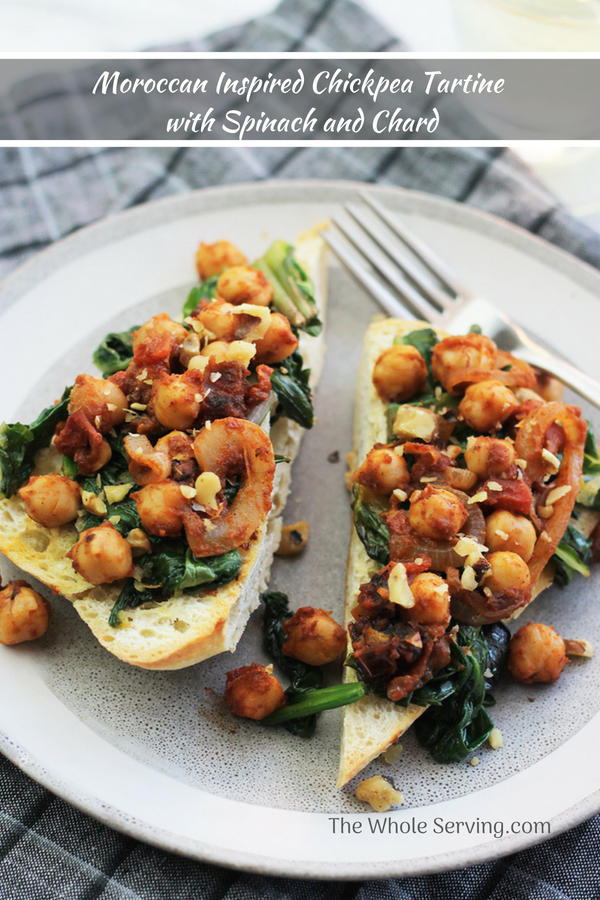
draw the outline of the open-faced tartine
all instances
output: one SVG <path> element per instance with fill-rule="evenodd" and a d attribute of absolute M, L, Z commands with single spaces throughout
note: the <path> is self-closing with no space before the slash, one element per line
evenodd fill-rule
<path fill-rule="evenodd" d="M 70 395 L 29 427 L 4 426 L 0 437 L 4 499 L 0 500 L 0 550 L 21 568 L 69 600 L 103 646 L 121 660 L 147 669 L 178 669 L 235 647 L 267 581 L 281 530 L 281 513 L 290 487 L 291 463 L 298 451 L 304 429 L 312 425 L 311 395 L 320 374 L 324 346 L 321 326 L 326 294 L 324 245 L 316 229 L 301 236 L 293 249 L 279 241 L 253 266 L 228 242 L 200 246 L 197 259 L 201 285 L 189 295 L 181 325 L 161 313 L 135 332 L 109 336 L 93 357 L 108 380 L 79 376 Z"/>
<path fill-rule="evenodd" d="M 345 667 L 345 681 L 366 681 L 370 691 L 359 701 L 343 707 L 339 785 L 344 785 L 393 743 L 433 704 L 442 704 L 445 672 L 457 677 L 470 665 L 477 671 L 481 690 L 468 718 L 456 723 L 456 741 L 445 744 L 443 713 L 418 735 L 438 760 L 462 759 L 488 737 L 492 724 L 485 710 L 484 681 L 490 681 L 488 645 L 502 638 L 502 622 L 516 617 L 554 578 L 555 570 L 586 571 L 577 554 L 578 534 L 587 537 L 598 523 L 599 513 L 579 506 L 577 521 L 570 519 L 581 484 L 587 428 L 578 408 L 561 402 L 562 385 L 506 353 L 478 332 L 456 337 L 433 331 L 427 323 L 390 319 L 373 323 L 367 333 L 358 378 L 352 468 L 354 525 L 349 553 L 345 620 L 350 632 L 351 665 Z"/>

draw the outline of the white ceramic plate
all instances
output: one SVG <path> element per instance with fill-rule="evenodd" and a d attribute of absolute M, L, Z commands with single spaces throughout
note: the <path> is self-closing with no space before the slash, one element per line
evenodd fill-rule
<path fill-rule="evenodd" d="M 336 878 L 383 877 L 430 872 L 467 865 L 520 849 L 549 836 L 533 823 L 548 822 L 553 835 L 600 809 L 600 678 L 596 661 L 570 664 L 557 686 L 529 688 L 508 684 L 498 689 L 494 717 L 505 737 L 502 751 L 481 750 L 479 766 L 434 764 L 408 734 L 400 760 L 393 769 L 375 761 L 367 772 L 392 775 L 407 804 L 382 817 L 369 812 L 353 797 L 353 784 L 343 791 L 335 789 L 339 711 L 323 714 L 316 737 L 309 742 L 228 717 L 221 700 L 226 669 L 264 658 L 260 645 L 260 614 L 255 615 L 236 652 L 182 672 L 158 673 L 132 669 L 104 652 L 65 601 L 55 597 L 50 633 L 34 645 L 0 649 L 0 748 L 12 760 L 55 793 L 109 825 L 158 846 L 215 863 L 274 874 Z M 292 240 L 299 232 L 335 214 L 360 185 L 330 182 L 291 182 L 209 189 L 163 200 L 100 222 L 40 254 L 5 282 L 0 292 L 3 351 L 0 357 L 1 419 L 28 421 L 81 371 L 91 371 L 91 351 L 108 330 L 139 323 L 161 309 L 177 312 L 194 278 L 193 256 L 198 241 L 229 237 L 252 257 L 276 237 Z M 448 259 L 464 280 L 600 379 L 596 331 L 600 274 L 543 242 L 486 215 L 431 197 L 388 188 L 372 189 Z M 272 586 L 289 591 L 293 606 L 312 604 L 334 609 L 341 616 L 349 519 L 342 464 L 327 461 L 330 452 L 350 447 L 353 385 L 363 334 L 375 308 L 336 266 L 331 269 L 327 360 L 317 398 L 318 424 L 306 437 L 294 474 L 294 489 L 286 514 L 289 522 L 305 517 L 312 525 L 311 544 L 302 559 L 277 561 Z M 552 589 L 537 603 L 536 615 L 570 637 L 600 638 L 595 587 L 581 579 L 564 592 Z M 15 574 L 7 562 L 1 568 L 5 580 Z"/>

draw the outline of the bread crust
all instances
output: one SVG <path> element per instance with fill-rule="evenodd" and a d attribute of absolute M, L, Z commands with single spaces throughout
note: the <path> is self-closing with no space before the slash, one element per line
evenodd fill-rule
<path fill-rule="evenodd" d="M 368 695 L 358 702 L 342 708 L 340 762 L 338 786 L 342 787 L 399 738 L 426 709 L 415 705 L 401 707 L 384 698 Z M 386 404 L 379 396 L 372 382 L 373 367 L 380 353 L 393 343 L 394 338 L 418 329 L 432 327 L 430 323 L 415 320 L 407 321 L 391 318 L 374 322 L 367 331 L 358 375 L 353 437 L 352 469 L 359 466 L 375 443 L 387 443 Z M 351 611 L 356 604 L 360 585 L 368 581 L 382 567 L 369 558 L 352 524 L 346 587 L 345 621 L 346 627 L 352 619 Z M 553 582 L 554 568 L 551 561 L 543 571 L 532 592 L 531 601 Z M 587 537 L 600 519 L 600 515 L 586 509 L 587 514 L 578 525 Z M 354 669 L 344 667 L 344 681 L 357 681 Z M 528 607 L 521 607 L 511 616 L 511 620 L 516 618 Z M 441 338 L 448 336 L 447 332 L 437 329 L 436 333 Z"/>
<path fill-rule="evenodd" d="M 240 548 L 242 567 L 236 579 L 224 586 L 196 594 L 177 593 L 169 600 L 144 604 L 138 608 L 124 610 L 120 627 L 112 628 L 107 622 L 122 587 L 120 583 L 92 586 L 74 570 L 66 554 L 79 535 L 72 524 L 46 529 L 28 517 L 19 495 L 0 501 L 0 551 L 23 570 L 69 600 L 103 647 L 124 662 L 144 669 L 173 670 L 193 665 L 221 652 L 234 650 L 250 615 L 259 604 L 260 594 L 267 586 L 274 553 L 279 543 L 282 511 L 290 488 L 291 465 L 281 464 L 276 469 L 271 511 L 268 518 L 246 547 Z M 324 244 L 316 228 L 298 237 L 296 255 L 314 281 L 318 312 L 324 315 L 326 300 L 326 270 Z M 296 458 L 304 431 L 298 424 L 281 418 L 270 433 L 275 453 Z M 315 389 L 322 367 L 324 348 L 323 334 L 313 338 L 301 332 L 299 348 L 306 366 L 311 369 L 311 387 Z M 61 464 L 58 453 L 47 454 L 35 475 L 55 470 Z"/>
<path fill-rule="evenodd" d="M 342 787 L 399 738 L 425 709 L 415 705 L 401 707 L 383 698 L 368 694 L 358 702 L 342 708 L 340 760 L 338 787 Z M 379 396 L 372 382 L 372 373 L 375 362 L 382 351 L 390 346 L 396 336 L 421 328 L 431 327 L 427 322 L 387 319 L 374 322 L 367 331 L 358 373 L 354 425 L 352 468 L 359 466 L 375 443 L 387 443 L 386 404 Z M 352 523 L 346 585 L 345 622 L 346 628 L 352 619 L 351 611 L 356 604 L 360 585 L 368 581 L 382 567 L 369 557 Z M 357 680 L 353 669 L 344 666 L 344 682 L 352 682 Z"/>

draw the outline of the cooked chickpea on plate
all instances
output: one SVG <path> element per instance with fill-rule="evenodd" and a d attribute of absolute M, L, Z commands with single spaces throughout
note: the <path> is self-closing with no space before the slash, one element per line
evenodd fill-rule
<path fill-rule="evenodd" d="M 289 465 L 298 450 L 303 431 L 314 424 L 312 396 L 322 357 L 323 244 L 317 230 L 301 235 L 295 246 L 277 240 L 254 264 L 231 242 L 201 243 L 196 256 L 199 284 L 192 288 L 178 317 L 162 312 L 123 333 L 109 333 L 93 355 L 100 375 L 78 374 L 58 402 L 43 411 L 31 425 L 4 424 L 0 433 L 0 549 L 20 567 L 68 598 L 104 646 L 124 661 L 146 668 L 180 668 L 235 646 L 266 582 L 281 530 L 280 514 L 290 484 Z M 0 614 L 7 643 L 13 643 L 17 616 L 23 618 L 22 633 L 34 637 L 46 630 L 30 626 L 33 618 L 43 619 L 45 601 L 32 613 L 32 590 L 17 581 L 5 589 Z"/>
<path fill-rule="evenodd" d="M 343 707 L 339 786 L 343 786 L 414 724 L 417 738 L 437 762 L 463 762 L 485 743 L 498 750 L 503 742 L 489 712 L 494 703 L 492 689 L 504 671 L 523 684 L 556 682 L 569 660 L 593 656 L 586 636 L 559 635 L 550 624 L 529 621 L 511 635 L 508 626 L 553 581 L 564 587 L 578 574 L 586 576 L 600 549 L 600 460 L 591 427 L 578 407 L 562 400 L 561 383 L 500 349 L 475 326 L 468 335 L 445 335 L 419 322 L 375 321 L 368 331 L 358 378 L 354 441 L 349 478 L 353 522 L 343 625 L 326 607 L 305 605 L 301 596 L 294 612 L 282 592 L 263 593 L 263 630 L 269 665 L 245 659 L 227 674 L 224 697 L 232 716 L 285 726 L 295 736 L 310 737 L 320 711 Z M 59 400 L 29 425 L 3 425 L 0 434 L 0 549 L 19 566 L 71 601 L 101 643 L 120 659 L 146 669 L 180 669 L 235 646 L 267 583 L 274 552 L 291 558 L 306 547 L 310 527 L 305 521 L 282 527 L 279 515 L 289 488 L 289 469 L 304 430 L 314 425 L 312 394 L 321 365 L 325 287 L 322 240 L 316 230 L 301 236 L 295 247 L 278 240 L 253 264 L 231 242 L 201 243 L 196 258 L 199 280 L 176 317 L 161 312 L 129 331 L 108 334 L 93 356 L 100 375 L 78 374 Z M 0 589 L 0 643 L 11 644 L 43 636 L 49 624 L 50 604 L 20 579 Z M 371 796 L 402 797 L 375 777 L 359 795 Z"/>
<path fill-rule="evenodd" d="M 511 636 L 506 623 L 520 615 L 534 598 L 554 580 L 564 587 L 577 573 L 587 577 L 600 540 L 599 458 L 592 430 L 578 407 L 562 401 L 562 384 L 495 346 L 475 325 L 468 335 L 445 335 L 422 323 L 390 319 L 373 324 L 367 333 L 358 384 L 352 482 L 354 524 L 347 583 L 346 620 L 351 635 L 345 673 L 348 688 L 363 688 L 361 700 L 343 708 L 339 785 L 343 786 L 414 724 L 418 740 L 437 762 L 462 762 L 489 740 L 492 747 L 502 746 L 489 711 L 494 702 L 491 690 L 504 670 L 523 684 L 557 681 L 568 659 L 593 655 L 588 641 L 560 637 L 550 625 L 529 622 Z"/>
<path fill-rule="evenodd" d="M 324 687 L 307 681 L 340 654 L 341 628 L 324 620 L 325 610 L 304 607 L 292 615 L 282 594 L 266 595 L 265 635 L 271 658 L 293 681 L 283 698 L 269 671 L 269 698 L 252 717 L 306 736 L 300 724 L 326 708 L 343 707 L 340 787 L 356 776 L 368 762 L 387 750 L 413 722 L 419 739 L 437 762 L 461 762 L 488 741 L 497 750 L 504 742 L 488 711 L 494 703 L 491 690 L 505 670 L 522 684 L 557 681 L 569 658 L 592 656 L 592 646 L 584 639 L 562 638 L 550 625 L 528 622 L 511 637 L 506 623 L 518 616 L 553 579 L 567 585 L 575 574 L 589 575 L 588 565 L 599 544 L 600 499 L 591 486 L 600 471 L 600 462 L 591 429 L 578 407 L 562 401 L 562 385 L 500 349 L 475 328 L 466 336 L 445 336 L 422 324 L 389 320 L 374 323 L 367 334 L 359 377 L 350 481 L 354 522 L 347 581 L 345 684 Z M 244 716 L 243 707 L 226 697 L 233 715 Z M 249 707 L 252 687 L 248 681 L 244 700 Z"/>

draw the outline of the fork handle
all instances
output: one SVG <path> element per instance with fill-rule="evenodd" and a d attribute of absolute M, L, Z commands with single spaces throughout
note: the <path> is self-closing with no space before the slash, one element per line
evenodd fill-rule
<path fill-rule="evenodd" d="M 600 383 L 569 363 L 552 355 L 539 347 L 534 348 L 526 346 L 518 348 L 517 355 L 525 361 L 542 369 L 555 376 L 573 390 L 598 408 L 600 408 Z"/>

